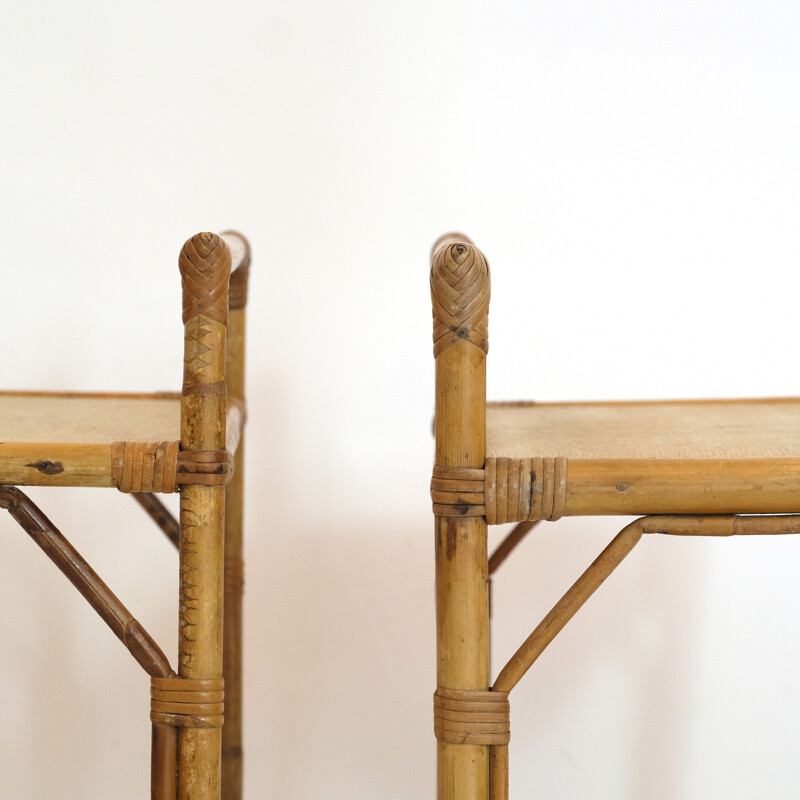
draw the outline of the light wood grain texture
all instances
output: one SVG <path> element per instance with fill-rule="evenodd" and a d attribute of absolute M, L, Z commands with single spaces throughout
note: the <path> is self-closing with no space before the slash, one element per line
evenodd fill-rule
<path fill-rule="evenodd" d="M 225 328 L 228 317 L 227 288 L 231 264 L 230 253 L 225 243 L 213 234 L 199 234 L 185 243 L 179 260 L 184 288 L 185 349 L 181 417 L 181 446 L 183 450 L 215 451 L 224 447 L 226 439 Z M 179 644 L 178 672 L 182 678 L 205 680 L 222 678 L 222 660 L 224 521 L 225 487 L 191 485 L 182 488 L 180 504 L 181 537 L 180 541 Z M 220 796 L 221 729 L 217 727 L 199 728 L 182 727 L 178 732 L 178 797 L 182 800 L 217 800 Z"/>
<path fill-rule="evenodd" d="M 459 271 L 462 264 L 472 265 L 482 260 L 482 254 L 469 242 L 450 239 L 443 242 L 432 258 L 432 293 L 434 300 L 434 338 L 436 345 L 436 465 L 444 467 L 482 467 L 485 459 L 485 399 L 486 359 L 482 329 L 487 310 L 471 308 L 469 315 L 459 306 L 481 296 L 488 307 L 488 270 L 472 272 L 465 282 Z M 487 525 L 482 517 L 461 518 L 437 515 L 435 522 L 437 626 L 437 686 L 446 689 L 487 691 L 489 684 L 489 658 Z M 459 744 L 438 740 L 438 800 L 486 800 L 488 793 L 488 746 L 481 744 Z M 478 329 L 472 332 L 467 328 L 470 318 L 477 321 Z M 449 320 L 457 320 L 455 330 L 448 332 Z M 446 306 L 445 315 L 437 317 L 437 310 Z M 468 282 L 480 281 L 477 288 Z"/>

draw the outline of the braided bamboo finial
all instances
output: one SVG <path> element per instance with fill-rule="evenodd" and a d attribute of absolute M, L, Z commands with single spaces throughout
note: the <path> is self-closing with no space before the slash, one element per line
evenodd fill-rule
<path fill-rule="evenodd" d="M 434 357 L 459 340 L 468 340 L 488 354 L 488 313 L 490 294 L 490 278 L 488 264 L 482 252 L 465 237 L 458 234 L 448 234 L 437 241 L 438 247 L 432 255 L 431 282 L 434 328 Z"/>
<path fill-rule="evenodd" d="M 212 233 L 200 233 L 185 242 L 179 257 L 179 268 L 182 276 L 183 294 L 183 323 L 195 316 L 201 315 L 224 325 L 228 324 L 228 285 L 231 267 L 231 255 L 228 247 L 220 237 Z"/>

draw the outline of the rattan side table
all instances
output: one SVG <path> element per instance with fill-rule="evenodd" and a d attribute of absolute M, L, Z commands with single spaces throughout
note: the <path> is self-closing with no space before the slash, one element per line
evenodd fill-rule
<path fill-rule="evenodd" d="M 182 392 L 151 394 L 0 393 L 0 503 L 75 586 L 151 677 L 152 791 L 153 800 L 238 800 L 241 796 L 242 751 L 241 730 L 242 541 L 245 314 L 250 257 L 249 244 L 240 234 L 199 234 L 186 241 L 178 258 L 183 284 L 184 361 Z M 27 485 L 113 488 L 133 495 L 179 550 L 179 650 L 174 668 L 159 646 L 47 517 L 18 487 Z M 155 495 L 180 491 L 180 520 L 175 520 Z"/>
<path fill-rule="evenodd" d="M 438 743 L 438 800 L 505 800 L 508 794 L 509 692 L 574 614 L 647 533 L 703 537 L 800 533 L 800 399 L 606 403 L 486 403 L 486 360 L 488 349 L 489 268 L 483 253 L 463 234 L 447 234 L 433 246 L 431 274 L 436 372 L 435 459 L 431 488 L 435 518 L 437 635 L 437 688 L 434 698 L 434 730 Z M 489 579 L 522 538 L 541 520 L 554 521 L 565 515 L 646 515 L 626 525 L 550 611 L 491 682 L 489 670 Z M 519 523 L 490 557 L 487 548 L 487 525 L 510 522 Z"/>

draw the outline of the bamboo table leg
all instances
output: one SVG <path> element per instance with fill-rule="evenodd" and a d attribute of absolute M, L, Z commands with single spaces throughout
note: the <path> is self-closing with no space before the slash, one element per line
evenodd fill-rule
<path fill-rule="evenodd" d="M 436 359 L 436 465 L 457 484 L 460 474 L 485 466 L 485 334 L 489 294 L 488 266 L 479 250 L 461 236 L 438 241 L 432 260 L 431 285 L 434 314 L 434 351 Z M 484 516 L 459 517 L 459 506 L 436 506 L 437 691 L 486 692 L 489 687 L 489 635 L 487 525 Z M 486 800 L 488 793 L 488 745 L 470 741 L 473 736 L 447 733 L 449 715 L 445 710 L 436 721 L 438 744 L 438 800 Z"/>
<path fill-rule="evenodd" d="M 226 490 L 225 501 L 225 543 L 224 626 L 223 669 L 225 681 L 225 723 L 222 730 L 222 800 L 239 800 L 242 796 L 243 754 L 242 741 L 242 637 L 243 551 L 244 429 L 242 431 L 235 457 L 235 467 L 233 477 Z M 248 244 L 240 234 L 230 232 L 223 235 L 225 239 L 239 239 L 247 254 L 230 279 L 230 316 L 227 334 L 226 358 L 227 384 L 229 395 L 244 402 L 245 392 L 245 342 L 247 290 L 250 261 Z"/>
<path fill-rule="evenodd" d="M 179 261 L 184 291 L 185 350 L 181 416 L 181 446 L 184 451 L 221 451 L 225 446 L 226 414 L 225 349 L 231 255 L 227 245 L 216 235 L 205 233 L 191 238 L 183 247 Z M 179 676 L 184 679 L 209 680 L 222 678 L 223 566 L 225 485 L 203 485 L 203 481 L 182 487 L 180 503 L 180 577 Z M 206 727 L 181 727 L 178 732 L 178 800 L 218 800 L 220 793 L 221 728 L 214 725 Z"/>

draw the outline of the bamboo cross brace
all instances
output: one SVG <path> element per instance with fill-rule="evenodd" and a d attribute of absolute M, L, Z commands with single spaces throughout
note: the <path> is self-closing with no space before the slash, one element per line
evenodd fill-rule
<path fill-rule="evenodd" d="M 642 517 L 629 524 L 617 535 L 567 591 L 529 636 L 500 672 L 491 690 L 509 693 L 547 647 L 583 605 L 632 550 L 644 534 L 661 534 L 683 536 L 783 535 L 800 533 L 800 514 L 781 515 L 745 515 L 699 516 L 663 515 Z M 490 800 L 506 800 L 508 792 L 508 745 L 490 746 Z M 509 553 L 527 530 L 508 549 Z M 508 538 L 513 537 L 517 529 L 513 529 Z"/>
<path fill-rule="evenodd" d="M 800 514 L 784 515 L 751 515 L 699 516 L 665 515 L 642 517 L 629 524 L 620 532 L 566 592 L 539 624 L 500 672 L 493 686 L 493 690 L 510 692 L 555 637 L 635 546 L 643 534 L 660 534 L 686 536 L 774 535 L 800 533 Z"/>
<path fill-rule="evenodd" d="M 0 507 L 4 508 L 70 581 L 126 647 L 134 658 L 151 677 L 171 677 L 175 674 L 163 652 L 150 635 L 39 508 L 18 488 L 11 486 L 0 486 Z M 160 725 L 152 725 L 152 752 L 151 797 L 155 800 L 175 800 L 175 767 L 177 747 L 177 730 Z"/>
<path fill-rule="evenodd" d="M 150 635 L 121 602 L 63 535 L 33 502 L 15 486 L 0 486 L 0 507 L 5 508 L 9 513 L 78 590 L 126 647 L 134 658 L 150 676 L 165 677 L 174 674 L 165 655 Z"/>

